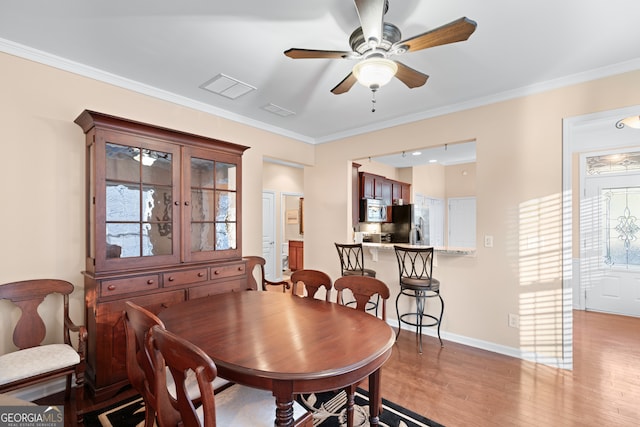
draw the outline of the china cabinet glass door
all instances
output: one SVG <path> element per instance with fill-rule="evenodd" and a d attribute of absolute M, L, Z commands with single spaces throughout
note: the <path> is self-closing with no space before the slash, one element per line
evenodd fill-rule
<path fill-rule="evenodd" d="M 98 232 L 98 240 L 104 239 L 98 247 L 104 257 L 106 264 L 120 265 L 132 263 L 137 266 L 156 263 L 159 258 L 178 261 L 179 257 L 179 193 L 179 152 L 178 147 L 166 144 L 158 144 L 140 139 L 140 145 L 120 144 L 115 138 L 105 142 L 104 151 L 105 178 L 104 197 L 104 232 Z"/>
<path fill-rule="evenodd" d="M 187 241 L 185 245 L 185 259 L 190 260 L 200 260 L 227 257 L 234 252 L 238 252 L 238 217 L 239 207 L 238 190 L 239 169 L 234 159 L 217 156 L 215 160 L 211 158 L 211 154 L 198 150 L 186 150 L 185 161 L 185 167 L 189 172 L 188 177 L 185 181 L 185 192 L 190 200 L 186 203 L 188 208 L 185 212 L 185 237 Z"/>

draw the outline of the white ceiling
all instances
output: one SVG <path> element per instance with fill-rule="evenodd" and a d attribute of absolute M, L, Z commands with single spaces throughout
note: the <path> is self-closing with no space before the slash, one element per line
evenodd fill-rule
<path fill-rule="evenodd" d="M 355 62 L 344 59 L 289 59 L 282 52 L 289 48 L 349 50 L 348 36 L 360 23 L 352 0 L 247 0 L 234 2 L 210 0 L 115 0 L 104 2 L 81 0 L 31 0 L 27 1 L 4 1 L 0 6 L 0 50 L 248 124 L 310 143 L 320 143 L 445 113 L 640 68 L 640 24 L 640 0 L 482 0 L 391 0 L 385 20 L 401 28 L 403 40 L 465 16 L 479 23 L 476 32 L 466 41 L 405 54 L 397 59 L 431 77 L 424 86 L 410 90 L 396 79 L 377 92 L 376 113 L 371 113 L 371 92 L 358 84 L 345 94 L 335 95 L 329 91 L 347 75 Z M 201 85 L 221 73 L 257 88 L 233 101 L 202 89 Z M 286 118 L 262 109 L 270 103 L 296 113 Z"/>

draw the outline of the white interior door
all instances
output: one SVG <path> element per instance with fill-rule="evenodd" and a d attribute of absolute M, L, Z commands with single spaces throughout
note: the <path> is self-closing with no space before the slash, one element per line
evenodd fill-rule
<path fill-rule="evenodd" d="M 640 174 L 627 174 L 614 176 L 598 176 L 586 178 L 584 197 L 581 204 L 581 228 L 582 246 L 580 282 L 585 294 L 585 308 L 590 310 L 627 315 L 640 316 L 640 238 L 640 221 Z"/>
<path fill-rule="evenodd" d="M 276 234 L 275 228 L 276 228 L 275 216 L 276 212 L 275 201 L 275 193 L 264 190 L 262 207 L 263 211 L 263 218 L 262 255 L 266 262 L 265 265 L 265 277 L 269 280 L 275 280 L 276 252 L 275 238 Z"/>

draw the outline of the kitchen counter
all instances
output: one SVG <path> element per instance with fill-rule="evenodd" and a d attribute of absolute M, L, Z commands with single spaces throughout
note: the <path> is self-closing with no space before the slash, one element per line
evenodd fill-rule
<path fill-rule="evenodd" d="M 417 245 L 413 245 L 402 243 L 373 243 L 366 242 L 362 243 L 364 248 L 368 248 L 374 258 L 377 258 L 377 250 L 386 250 L 393 251 L 395 245 L 414 248 L 426 248 L 431 246 Z M 434 247 L 434 253 L 441 255 L 468 256 L 476 256 L 476 248 L 448 247 Z"/>

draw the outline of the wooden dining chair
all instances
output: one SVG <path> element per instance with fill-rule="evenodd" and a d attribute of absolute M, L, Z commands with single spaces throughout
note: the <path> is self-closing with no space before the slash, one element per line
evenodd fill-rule
<path fill-rule="evenodd" d="M 369 276 L 364 276 L 353 275 L 341 277 L 335 281 L 334 286 L 337 291 L 337 300 L 339 303 L 343 301 L 343 292 L 348 289 L 352 294 L 355 300 L 355 309 L 367 313 L 367 304 L 373 296 L 379 296 L 378 305 L 382 304 L 382 320 L 386 321 L 386 303 L 390 296 L 390 291 L 387 285 L 380 280 Z M 348 402 L 352 402 L 358 383 L 345 388 L 348 398 Z M 353 425 L 353 408 L 348 406 L 347 418 L 348 416 L 348 425 Z M 343 305 L 350 306 L 353 304 L 343 303 Z"/>
<path fill-rule="evenodd" d="M 81 423 L 83 417 L 81 407 L 84 400 L 84 380 L 87 331 L 84 326 L 74 324 L 69 315 L 69 295 L 74 291 L 74 286 L 66 281 L 54 279 L 37 279 L 8 283 L 0 286 L 0 300 L 4 299 L 9 300 L 21 310 L 16 323 L 9 321 L 13 325 L 13 343 L 18 349 L 0 356 L 0 393 L 21 389 L 62 377 L 66 377 L 65 401 L 72 401 L 72 409 Z M 62 294 L 62 310 L 50 312 L 56 314 L 55 320 L 44 314 L 40 315 L 38 308 L 45 298 L 52 294 Z M 48 326 L 55 331 L 57 326 L 63 332 L 57 341 L 54 335 L 50 336 L 46 344 L 44 342 Z M 77 349 L 73 347 L 71 339 L 72 333 L 78 337 Z M 71 388 L 75 388 L 75 398 L 71 399 Z M 75 387 L 72 386 L 72 378 L 75 374 Z M 62 313 L 62 317 L 57 317 L 58 313 Z M 45 324 L 44 318 L 50 322 Z"/>
<path fill-rule="evenodd" d="M 271 281 L 266 279 L 264 267 L 266 262 L 264 258 L 257 256 L 247 256 L 243 257 L 247 262 L 247 269 L 249 288 L 257 291 L 259 288 L 264 291 L 281 287 L 283 293 L 290 289 L 292 285 L 287 281 Z M 255 266 L 259 266 L 258 272 L 260 280 L 260 287 L 254 275 Z"/>
<path fill-rule="evenodd" d="M 336 242 L 334 244 L 338 253 L 341 267 L 341 276 L 350 276 L 354 275 L 359 276 L 363 276 L 376 277 L 376 270 L 365 268 L 364 259 L 364 252 L 362 243 L 341 244 Z M 379 296 L 375 296 L 377 297 L 367 302 L 366 310 L 374 311 L 376 316 L 378 315 Z M 350 305 L 355 304 L 355 300 L 351 300 L 343 305 Z M 339 299 L 340 303 L 344 303 L 345 302 Z"/>
<path fill-rule="evenodd" d="M 367 311 L 367 305 L 373 296 L 379 296 L 382 301 L 382 319 L 386 321 L 386 303 L 390 296 L 390 291 L 387 285 L 379 279 L 367 276 L 362 276 L 352 275 L 338 278 L 333 285 L 337 292 L 337 301 L 342 304 L 344 291 L 348 289 L 355 299 L 355 309 L 365 312 Z M 348 303 L 343 303 L 343 305 L 353 305 Z"/>
<path fill-rule="evenodd" d="M 126 342 L 126 365 L 128 377 L 131 384 L 142 397 L 145 405 L 145 427 L 154 427 L 158 403 L 154 387 L 154 377 L 155 373 L 150 356 L 146 349 L 145 342 L 149 330 L 154 326 L 165 327 L 162 321 L 154 314 L 148 310 L 130 301 L 125 301 L 124 319 Z M 189 398 L 197 403 L 200 398 L 200 391 L 195 377 L 190 373 L 187 384 Z M 176 388 L 170 376 L 167 383 L 168 393 L 172 396 L 176 395 Z M 218 389 L 230 383 L 219 377 L 213 385 Z"/>
<path fill-rule="evenodd" d="M 145 341 L 148 331 L 154 326 L 158 326 L 164 328 L 162 321 L 154 314 L 142 307 L 127 300 L 125 304 L 124 320 L 126 341 L 126 367 L 129 380 L 133 388 L 142 396 L 145 407 L 145 418 L 144 427 L 152 427 L 154 424 L 157 404 L 155 395 L 153 392 L 153 377 L 154 373 L 151 363 L 150 357 L 145 347 Z"/>
<path fill-rule="evenodd" d="M 218 399 L 211 384 L 217 377 L 217 368 L 209 356 L 201 349 L 192 343 L 159 326 L 154 326 L 151 330 L 146 343 L 147 349 L 151 357 L 155 373 L 155 387 L 158 398 L 158 411 L 157 418 L 159 427 L 205 427 L 245 425 L 270 427 L 274 426 L 275 410 L 275 399 L 270 391 L 254 389 L 236 384 L 222 393 L 222 398 Z M 296 427 L 312 427 L 312 415 L 295 401 L 293 409 Z M 201 405 L 197 407 L 188 396 L 186 384 L 190 372 L 194 372 L 201 395 Z M 172 376 L 176 386 L 176 396 L 172 397 L 167 391 L 167 380 Z M 225 399 L 224 394 L 234 392 L 234 397 L 243 396 L 240 402 L 235 399 Z"/>
<path fill-rule="evenodd" d="M 326 292 L 325 295 L 325 299 L 328 303 L 331 297 L 332 281 L 330 277 L 325 273 L 321 271 L 308 269 L 301 269 L 303 270 L 298 270 L 292 273 L 291 278 L 291 283 L 293 284 L 292 293 L 299 296 L 305 296 L 315 298 L 320 288 L 324 288 Z M 304 292 L 300 290 L 298 286 L 301 282 L 304 288 Z"/>

